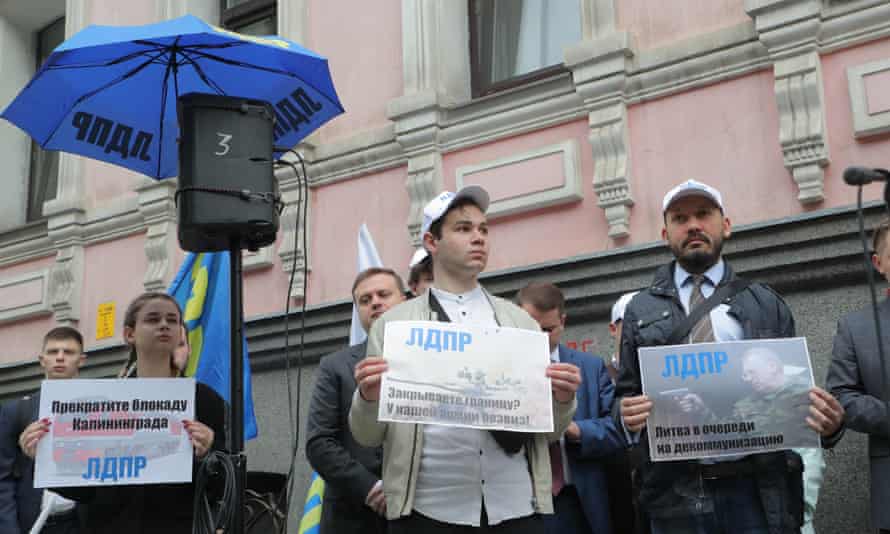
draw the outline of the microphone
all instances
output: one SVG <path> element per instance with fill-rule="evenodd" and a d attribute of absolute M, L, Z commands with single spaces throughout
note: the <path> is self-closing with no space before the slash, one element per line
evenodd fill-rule
<path fill-rule="evenodd" d="M 848 185 L 855 186 L 865 185 L 877 181 L 890 181 L 890 171 L 885 169 L 861 167 L 854 166 L 846 168 L 843 174 L 843 179 Z"/>

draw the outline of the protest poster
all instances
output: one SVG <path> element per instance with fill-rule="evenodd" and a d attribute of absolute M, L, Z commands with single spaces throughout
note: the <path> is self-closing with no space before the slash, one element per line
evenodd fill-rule
<path fill-rule="evenodd" d="M 542 332 L 502 327 L 487 327 L 423 321 L 396 321 L 385 324 L 384 349 L 388 370 L 382 377 L 378 419 L 382 421 L 421 423 L 474 428 L 532 432 L 553 432 L 550 380 L 545 373 L 550 361 L 548 339 Z"/>
<path fill-rule="evenodd" d="M 149 378 L 119 380 L 101 379 L 44 380 L 41 387 L 39 417 L 51 420 L 50 432 L 39 441 L 35 463 L 35 488 L 191 482 L 193 449 L 182 424 L 182 419 L 194 419 L 195 380 L 186 378 L 166 379 Z"/>
<path fill-rule="evenodd" d="M 802 338 L 768 339 L 639 348 L 639 357 L 643 391 L 653 402 L 652 412 L 647 423 L 651 461 L 683 460 L 730 456 L 796 448 L 821 446 L 818 434 L 807 426 L 809 391 L 814 382 L 806 340 Z"/>

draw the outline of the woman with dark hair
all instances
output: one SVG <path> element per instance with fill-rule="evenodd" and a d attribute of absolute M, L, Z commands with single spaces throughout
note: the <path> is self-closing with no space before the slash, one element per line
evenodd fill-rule
<path fill-rule="evenodd" d="M 189 534 L 192 530 L 194 495 L 194 483 L 60 488 L 54 491 L 85 505 L 86 512 L 81 531 L 90 534 L 120 533 L 151 534 Z M 180 307 L 174 298 L 164 293 L 145 293 L 132 301 L 124 316 L 124 337 L 131 349 L 131 359 L 136 363 L 132 375 L 142 378 L 169 378 L 179 376 L 179 370 L 174 366 L 173 355 L 183 333 Z M 212 449 L 221 449 L 224 442 L 224 402 L 213 390 L 201 383 L 196 383 L 195 420 L 183 420 L 183 426 L 194 449 L 195 465 Z M 48 422 L 25 440 L 24 452 L 33 458 L 38 440 L 49 431 Z"/>

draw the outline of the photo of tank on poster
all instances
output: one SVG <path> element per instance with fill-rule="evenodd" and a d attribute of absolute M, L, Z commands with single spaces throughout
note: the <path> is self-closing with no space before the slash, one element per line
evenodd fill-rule
<path fill-rule="evenodd" d="M 155 378 L 134 378 L 125 380 L 97 379 L 43 380 L 41 390 L 39 417 L 51 420 L 51 430 L 38 444 L 35 466 L 34 487 L 98 486 L 190 482 L 192 477 L 193 449 L 182 423 L 182 419 L 194 419 L 195 380 L 190 378 L 161 379 Z"/>
<path fill-rule="evenodd" d="M 550 381 L 545 374 L 550 361 L 547 336 L 541 332 L 503 327 L 485 327 L 426 321 L 397 321 L 387 323 L 384 335 L 384 349 L 388 370 L 382 377 L 378 416 L 379 421 L 420 423 L 486 429 L 532 432 L 553 432 L 552 400 Z"/>
<path fill-rule="evenodd" d="M 647 425 L 651 461 L 685 460 L 739 455 L 796 448 L 820 447 L 819 435 L 807 426 L 809 391 L 815 384 L 805 338 L 769 339 L 639 348 L 639 356 L 643 391 L 654 403 Z"/>

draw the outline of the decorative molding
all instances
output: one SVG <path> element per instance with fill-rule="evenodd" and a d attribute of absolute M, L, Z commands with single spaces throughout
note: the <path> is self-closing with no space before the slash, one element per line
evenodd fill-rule
<path fill-rule="evenodd" d="M 407 225 L 411 244 L 415 247 L 420 247 L 422 239 L 420 232 L 423 216 L 423 209 L 444 187 L 443 182 L 442 159 L 441 153 L 433 151 L 413 157 L 408 162 L 408 176 L 406 180 L 406 186 L 410 200 L 409 215 Z"/>
<path fill-rule="evenodd" d="M 303 216 L 301 212 L 298 220 L 298 205 L 303 203 L 301 197 L 299 176 L 291 176 L 290 178 L 280 180 L 280 189 L 282 200 L 285 206 L 280 219 L 282 232 L 282 236 L 278 252 L 282 265 L 283 271 L 289 275 L 293 272 L 294 279 L 289 298 L 296 299 L 306 298 L 303 292 L 304 279 L 303 272 L 305 266 L 307 273 L 311 268 L 308 262 L 308 251 L 303 248 L 304 236 L 310 236 L 309 229 L 301 226 Z M 307 213 L 305 218 L 307 226 L 311 223 L 311 214 Z M 305 203 L 306 209 L 311 210 L 311 201 Z M 310 195 L 312 191 L 307 191 Z M 271 250 L 271 246 L 266 248 Z"/>
<path fill-rule="evenodd" d="M 576 201 L 583 199 L 583 193 L 581 183 L 580 162 L 577 141 L 568 140 L 560 143 L 474 165 L 459 167 L 456 171 L 456 185 L 457 189 L 476 182 L 470 178 L 475 174 L 505 167 L 518 166 L 525 162 L 556 154 L 562 155 L 562 185 L 558 187 L 539 189 L 493 200 L 487 212 L 488 219 L 494 219 L 513 214 Z M 510 173 L 512 169 L 504 172 Z"/>
<path fill-rule="evenodd" d="M 220 19 L 220 4 L 222 3 L 217 0 L 156 0 L 156 14 L 158 22 L 183 16 L 187 14 L 191 14 L 196 16 L 211 24 L 217 24 Z"/>
<path fill-rule="evenodd" d="M 436 101 L 447 107 L 463 104 L 471 100 L 470 83 L 469 16 L 468 2 L 442 2 L 438 0 L 402 0 L 403 72 L 404 96 L 431 90 L 436 96 Z"/>
<path fill-rule="evenodd" d="M 620 103 L 591 112 L 589 116 L 590 132 L 588 137 L 593 153 L 595 164 L 593 187 L 596 193 L 598 205 L 604 210 L 609 227 L 608 236 L 616 239 L 630 236 L 629 226 L 630 210 L 634 203 L 630 185 L 629 137 L 627 118 L 627 109 L 625 103 Z"/>
<path fill-rule="evenodd" d="M 0 307 L 0 324 L 22 320 L 36 316 L 51 313 L 49 294 L 48 290 L 50 269 L 42 269 L 5 279 L 0 281 L 0 295 L 3 295 L 2 302 L 4 303 Z M 33 300 L 11 304 L 9 299 L 5 296 L 6 291 L 24 287 L 35 283 L 39 285 L 39 296 Z"/>
<path fill-rule="evenodd" d="M 594 40 L 588 40 L 566 50 L 566 64 L 571 69 L 576 90 L 588 111 L 589 139 L 595 165 L 592 183 L 597 196 L 598 206 L 604 210 L 609 227 L 608 235 L 615 240 L 629 236 L 630 209 L 634 203 L 630 185 L 629 146 L 626 95 L 628 84 L 628 75 L 634 53 L 630 35 L 624 32 L 616 32 Z"/>
<path fill-rule="evenodd" d="M 391 100 L 387 106 L 387 116 L 395 122 L 396 140 L 408 158 L 408 174 L 406 185 L 410 203 L 408 219 L 406 225 L 412 246 L 419 247 L 421 240 L 420 229 L 422 221 L 422 212 L 425 205 L 443 189 L 442 153 L 439 144 L 439 135 L 444 112 L 438 101 L 436 92 L 430 89 Z"/>
<path fill-rule="evenodd" d="M 754 19 L 759 39 L 766 47 L 774 63 L 775 92 L 779 117 L 779 137 L 785 165 L 798 185 L 798 199 L 803 205 L 824 201 L 824 168 L 830 162 L 825 117 L 825 106 L 818 41 L 821 29 L 821 0 L 746 0 L 745 9 Z"/>
<path fill-rule="evenodd" d="M 886 133 L 890 130 L 890 109 L 871 111 L 868 106 L 868 93 L 865 78 L 882 72 L 886 76 L 890 75 L 890 59 L 883 59 L 878 61 L 846 68 L 853 120 L 855 138 L 863 138 Z"/>
<path fill-rule="evenodd" d="M 62 247 L 58 250 L 55 263 L 50 270 L 50 277 L 49 290 L 51 307 L 54 314 L 55 321 L 61 325 L 75 325 L 80 317 L 80 305 L 83 281 L 84 265 L 84 246 L 71 245 Z"/>
<path fill-rule="evenodd" d="M 143 284 L 146 291 L 163 291 L 172 277 L 171 262 L 176 246 L 176 208 L 174 199 L 177 183 L 175 179 L 170 179 L 157 181 L 145 177 L 141 186 L 137 187 L 138 199 L 138 208 L 147 229 L 144 247 L 147 263 Z"/>
<path fill-rule="evenodd" d="M 610 33 L 615 30 L 616 11 L 615 0 L 580 0 L 582 35 L 583 40 L 590 40 L 602 35 Z"/>
<path fill-rule="evenodd" d="M 256 251 L 242 250 L 242 268 L 244 272 L 251 272 L 265 269 L 274 266 L 274 244 L 259 249 Z"/>
<path fill-rule="evenodd" d="M 65 0 L 65 32 L 66 38 L 70 37 L 81 30 L 86 27 L 87 23 L 88 10 L 87 3 L 82 0 Z"/>
<path fill-rule="evenodd" d="M 308 11 L 307 4 L 307 0 L 278 0 L 277 7 L 278 35 L 279 35 L 302 45 L 306 45 Z"/>
<path fill-rule="evenodd" d="M 734 78 L 771 67 L 771 61 L 766 49 L 759 41 L 751 23 L 742 23 L 719 31 L 686 39 L 658 49 L 641 51 L 635 57 L 628 84 L 627 101 L 629 105 L 665 97 Z"/>
<path fill-rule="evenodd" d="M 877 0 L 869 2 L 858 2 L 852 3 L 845 9 L 830 9 L 827 13 L 823 12 L 822 30 L 820 36 L 820 52 L 827 53 L 846 48 L 850 48 L 868 42 L 886 38 L 890 35 L 890 4 L 885 0 Z"/>
<path fill-rule="evenodd" d="M 821 61 L 817 52 L 808 52 L 803 55 L 778 61 L 775 65 L 775 89 L 780 119 L 780 139 L 785 165 L 791 172 L 799 188 L 798 200 L 805 205 L 824 200 L 824 168 L 829 162 L 827 130 L 825 124 Z"/>

